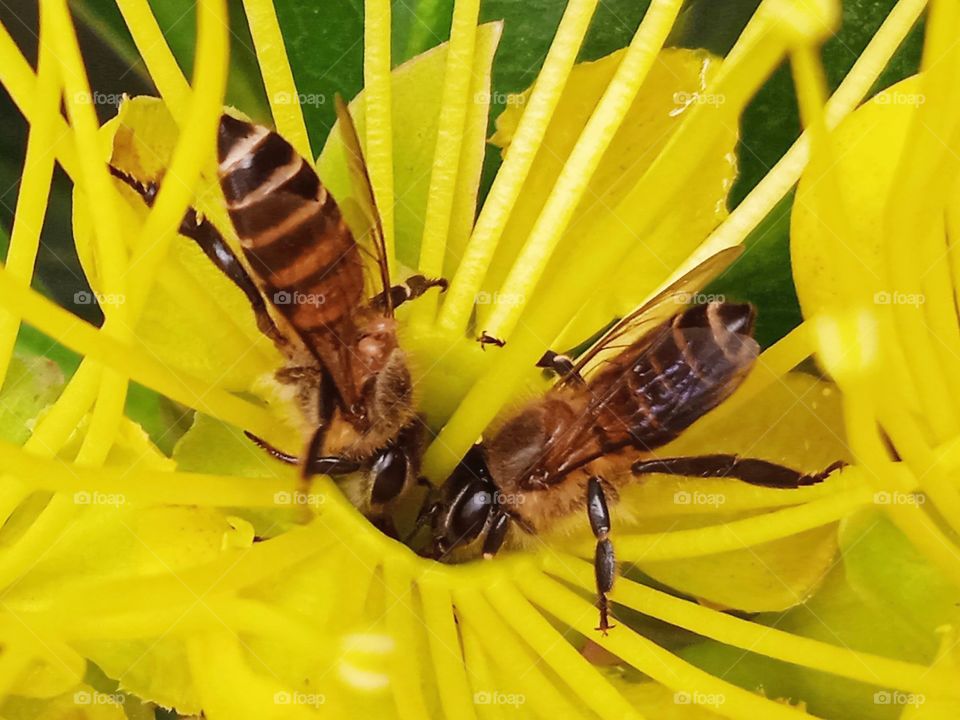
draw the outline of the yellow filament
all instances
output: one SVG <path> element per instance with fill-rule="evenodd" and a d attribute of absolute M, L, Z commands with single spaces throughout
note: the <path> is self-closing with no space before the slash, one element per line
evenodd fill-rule
<path fill-rule="evenodd" d="M 457 0 L 454 5 L 454 12 L 445 70 L 437 138 L 428 194 L 425 220 L 418 267 L 421 272 L 430 277 L 438 277 L 442 274 L 447 235 L 449 230 L 461 155 L 462 140 L 467 114 L 479 8 L 479 0 Z M 433 322 L 437 307 L 436 294 L 429 294 L 420 299 L 412 312 L 411 319 L 423 325 Z"/>
<path fill-rule="evenodd" d="M 939 673 L 926 666 L 857 651 L 785 632 L 700 605 L 632 581 L 626 578 L 618 578 L 615 593 L 617 602 L 647 615 L 719 642 L 787 662 L 870 684 L 932 694 L 957 693 L 947 673 Z M 558 557 L 544 554 L 542 563 L 547 572 L 574 583 L 587 591 L 594 591 L 595 584 L 592 567 L 584 561 L 568 556 Z"/>
<path fill-rule="evenodd" d="M 570 644 L 556 641 L 556 630 L 541 614 L 537 612 L 516 588 L 506 583 L 499 583 L 486 592 L 491 605 L 498 611 L 502 619 L 527 641 L 540 658 L 570 685 L 572 691 L 599 717 L 615 720 L 641 717 L 627 700 L 610 684 L 608 680 Z"/>
<path fill-rule="evenodd" d="M 597 0 L 571 0 L 567 6 L 530 98 L 521 117 L 508 153 L 494 180 L 480 213 L 464 255 L 458 264 L 438 319 L 440 326 L 453 331 L 465 331 L 476 298 L 495 250 L 543 139 L 597 5 Z"/>
<path fill-rule="evenodd" d="M 429 716 L 420 683 L 421 669 L 417 665 L 418 654 L 414 642 L 414 632 L 420 621 L 412 606 L 417 602 L 413 595 L 411 579 L 405 568 L 388 563 L 384 567 L 384 578 L 386 589 L 386 618 L 388 631 L 395 643 L 391 672 L 393 695 L 399 717 L 403 720 L 412 720 Z"/>
<path fill-rule="evenodd" d="M 56 59 L 52 56 L 50 45 L 41 43 L 39 48 L 38 77 L 36 89 L 37 121 L 30 126 L 23 171 L 5 265 L 11 276 L 26 286 L 30 285 L 40 241 L 40 234 L 49 194 L 54 164 L 54 120 L 60 117 L 60 87 Z M 4 312 L 0 316 L 0 385 L 5 379 L 20 325 L 19 318 Z"/>
<path fill-rule="evenodd" d="M 741 243 L 783 198 L 799 179 L 808 162 L 810 150 L 810 134 L 805 131 L 784 155 L 728 217 L 676 272 L 674 277 L 678 277 L 719 250 Z M 825 120 L 829 128 L 834 128 L 860 104 L 927 5 L 927 0 L 899 0 L 847 74 L 827 103 Z"/>
<path fill-rule="evenodd" d="M 0 80 L 23 115 L 31 125 L 40 120 L 39 115 L 45 109 L 38 109 L 37 100 L 41 97 L 33 71 L 4 26 L 0 22 Z M 58 111 L 53 118 L 53 149 L 60 164 L 70 177 L 77 177 L 79 170 L 79 161 L 73 132 Z"/>
<path fill-rule="evenodd" d="M 467 666 L 461 651 L 461 641 L 455 623 L 449 590 L 436 581 L 419 581 L 418 586 L 422 603 L 424 624 L 431 630 L 427 633 L 434 674 L 444 717 L 456 720 L 470 717 L 474 703 L 471 694 L 466 672 Z"/>
<path fill-rule="evenodd" d="M 184 117 L 183 111 L 187 104 L 190 92 L 186 79 L 170 49 L 147 0 L 117 0 L 117 4 L 140 55 L 143 59 L 151 78 L 164 101 L 176 117 Z"/>
<path fill-rule="evenodd" d="M 24 288 L 11 279 L 5 271 L 0 270 L 0 298 L 8 309 L 17 313 L 35 327 L 74 351 L 92 358 L 168 397 L 283 446 L 289 439 L 277 425 L 277 418 L 267 410 L 194 378 L 175 373 L 137 348 L 106 335 L 30 289 Z"/>
<path fill-rule="evenodd" d="M 657 0 L 651 4 L 616 72 L 572 150 L 538 218 L 503 283 L 499 297 L 531 297 L 559 241 L 570 222 L 603 156 L 647 76 L 671 29 L 681 4 L 680 0 Z M 496 302 L 485 328 L 492 336 L 508 338 L 522 311 L 522 304 Z"/>
<path fill-rule="evenodd" d="M 315 158 L 312 153 L 297 89 L 287 55 L 285 45 L 274 6 L 272 0 L 244 0 L 244 7 L 276 129 L 295 149 L 301 156 L 311 161 Z"/>
<path fill-rule="evenodd" d="M 722 552 L 743 549 L 790 536 L 838 521 L 860 508 L 872 502 L 873 494 L 869 489 L 861 486 L 799 505 L 756 516 L 698 528 L 646 534 L 617 534 L 617 549 L 619 557 L 634 562 L 650 562 L 711 555 Z M 593 552 L 592 542 L 578 542 L 578 550 L 586 555 Z M 843 474 L 856 474 L 858 468 L 848 468 Z"/>
<path fill-rule="evenodd" d="M 389 0 L 369 0 L 365 2 L 364 43 L 364 78 L 366 118 L 365 156 L 377 206 L 381 217 L 388 264 L 392 272 L 395 261 L 393 142 L 393 115 L 391 69 L 391 4 Z"/>
<path fill-rule="evenodd" d="M 517 577 L 517 584 L 530 601 L 663 685 L 678 693 L 687 693 L 692 702 L 707 705 L 710 710 L 731 718 L 770 718 L 774 720 L 793 720 L 812 717 L 800 710 L 775 702 L 726 682 L 681 660 L 646 638 L 632 632 L 622 632 L 615 628 L 608 636 L 603 636 L 594 629 L 597 620 L 595 607 L 562 585 L 539 574 Z"/>

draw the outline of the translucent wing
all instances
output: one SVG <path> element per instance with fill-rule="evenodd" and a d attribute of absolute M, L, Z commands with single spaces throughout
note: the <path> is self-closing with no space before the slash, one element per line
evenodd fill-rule
<path fill-rule="evenodd" d="M 633 343 L 645 332 L 660 324 L 668 318 L 682 312 L 686 306 L 703 302 L 697 295 L 700 290 L 732 264 L 743 252 L 742 246 L 735 246 L 720 251 L 701 263 L 657 294 L 647 302 L 617 322 L 577 360 L 575 367 L 576 373 L 568 375 L 561 383 L 576 377 L 585 375 L 614 353 Z"/>
<path fill-rule="evenodd" d="M 384 292 L 387 313 L 392 314 L 393 309 L 391 303 L 389 290 L 390 284 L 389 268 L 382 224 L 358 134 L 348 107 L 339 94 L 335 96 L 335 107 L 347 162 L 356 199 L 368 230 L 369 242 L 373 249 L 380 277 L 381 288 Z"/>

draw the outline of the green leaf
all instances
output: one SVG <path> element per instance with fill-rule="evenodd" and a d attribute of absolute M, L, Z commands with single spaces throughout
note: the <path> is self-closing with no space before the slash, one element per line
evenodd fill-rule
<path fill-rule="evenodd" d="M 7 375 L 0 393 L 0 439 L 21 446 L 31 434 L 34 422 L 39 414 L 57 399 L 63 386 L 63 375 L 56 363 L 41 356 L 32 356 L 15 354 L 11 361 Z"/>

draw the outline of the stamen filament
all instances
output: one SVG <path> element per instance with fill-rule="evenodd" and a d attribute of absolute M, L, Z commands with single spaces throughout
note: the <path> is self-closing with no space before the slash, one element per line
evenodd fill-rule
<path fill-rule="evenodd" d="M 477 295 L 502 234 L 541 144 L 599 0 L 571 0 L 567 6 L 531 95 L 522 115 L 503 164 L 497 174 L 478 217 L 464 255 L 459 262 L 438 318 L 438 324 L 446 330 L 465 332 Z"/>

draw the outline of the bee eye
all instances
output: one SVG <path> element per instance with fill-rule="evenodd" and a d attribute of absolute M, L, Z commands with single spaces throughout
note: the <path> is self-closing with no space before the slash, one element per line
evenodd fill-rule
<path fill-rule="evenodd" d="M 487 485 L 483 483 L 476 482 L 471 484 L 454 509 L 450 521 L 450 528 L 453 532 L 456 544 L 466 544 L 476 538 L 484 528 L 492 506 L 493 497 Z"/>
<path fill-rule="evenodd" d="M 403 489 L 406 481 L 408 465 L 406 455 L 393 447 L 382 452 L 375 461 L 371 469 L 373 476 L 371 499 L 374 504 L 382 504 L 388 502 L 398 496 Z"/>

